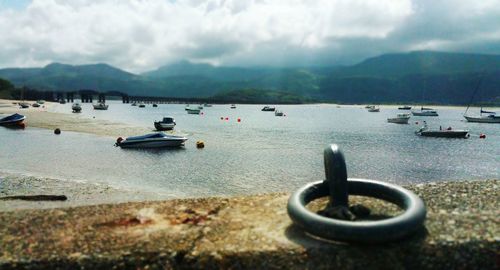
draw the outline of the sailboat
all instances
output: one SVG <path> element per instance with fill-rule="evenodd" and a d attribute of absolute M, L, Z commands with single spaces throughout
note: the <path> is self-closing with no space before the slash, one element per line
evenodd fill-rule
<path fill-rule="evenodd" d="M 496 115 L 496 112 L 483 110 L 483 109 L 482 105 L 480 108 L 480 112 L 479 116 L 473 116 L 467 115 L 467 113 L 469 109 L 473 99 L 475 95 L 478 91 L 482 81 L 484 77 L 479 80 L 479 81 L 475 91 L 474 92 L 463 116 L 468 122 L 487 123 L 500 123 L 500 116 Z"/>
<path fill-rule="evenodd" d="M 421 105 L 420 110 L 413 110 L 411 111 L 412 115 L 417 116 L 438 116 L 438 115 L 437 111 L 431 108 L 426 108 L 422 106 Z M 422 92 L 422 101 L 425 101 L 424 96 L 426 88 L 426 81 L 424 77 L 424 86 Z"/>

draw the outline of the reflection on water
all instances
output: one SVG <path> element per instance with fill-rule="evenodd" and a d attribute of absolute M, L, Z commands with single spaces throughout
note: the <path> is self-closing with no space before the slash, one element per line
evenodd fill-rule
<path fill-rule="evenodd" d="M 176 130 L 186 133 L 189 139 L 184 148 L 159 150 L 136 150 L 113 147 L 115 139 L 63 131 L 58 137 L 49 130 L 29 128 L 25 130 L 0 129 L 0 171 L 25 172 L 59 178 L 84 180 L 107 183 L 119 187 L 161 192 L 167 196 L 178 197 L 243 194 L 293 190 L 307 182 L 324 179 L 322 151 L 328 143 L 338 143 L 346 155 L 349 176 L 376 179 L 399 183 L 422 182 L 448 180 L 499 178 L 500 152 L 500 125 L 469 123 L 462 121 L 462 109 L 440 109 L 438 117 L 412 117 L 409 125 L 388 124 L 385 119 L 396 114 L 396 109 L 382 109 L 380 113 L 369 113 L 360 107 L 337 107 L 328 105 L 278 106 L 288 116 L 276 118 L 273 113 L 259 111 L 262 106 L 248 105 L 238 105 L 236 110 L 231 110 L 228 105 L 215 105 L 211 108 L 204 108 L 204 115 L 188 115 L 184 110 L 184 105 L 159 105 L 158 109 L 150 106 L 143 108 L 112 102 L 108 111 L 93 111 L 90 104 L 84 104 L 82 115 L 150 127 L 154 121 L 166 116 L 173 116 L 177 122 Z M 417 128 L 415 121 L 426 120 L 430 127 L 449 127 L 470 129 L 473 136 L 469 139 L 442 139 L 417 137 L 414 132 Z M 194 143 L 202 139 L 207 146 L 203 149 L 197 149 Z M 55 109 L 69 112 L 72 104 L 66 104 Z M 488 135 L 484 141 L 477 138 L 480 132 Z M 229 117 L 228 121 L 219 119 Z"/>

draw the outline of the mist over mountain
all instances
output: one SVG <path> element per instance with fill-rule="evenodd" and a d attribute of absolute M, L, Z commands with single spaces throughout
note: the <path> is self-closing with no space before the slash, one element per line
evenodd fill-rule
<path fill-rule="evenodd" d="M 0 69 L 0 77 L 8 80 L 18 87 L 24 86 L 42 90 L 71 91 L 82 89 L 92 89 L 100 91 L 118 91 L 133 95 L 183 97 L 204 97 L 219 96 L 239 90 L 249 95 L 249 88 L 258 91 L 275 91 L 281 93 L 288 93 L 309 100 L 349 103 L 422 103 L 467 104 L 475 88 L 480 85 L 480 93 L 474 102 L 500 103 L 500 55 L 491 55 L 419 51 L 407 53 L 386 54 L 364 60 L 360 63 L 350 66 L 308 67 L 287 68 L 265 67 L 244 68 L 240 67 L 220 67 L 207 64 L 200 64 L 183 61 L 140 74 L 133 74 L 105 64 L 83 65 L 76 66 L 54 63 L 41 68 L 14 68 Z M 240 101 L 245 99 L 239 95 Z"/>

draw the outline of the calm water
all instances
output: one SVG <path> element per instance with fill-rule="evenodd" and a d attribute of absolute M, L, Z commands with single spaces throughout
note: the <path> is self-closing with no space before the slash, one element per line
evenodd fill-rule
<path fill-rule="evenodd" d="M 245 194 L 293 190 L 307 182 L 324 179 L 322 150 L 330 143 L 338 143 L 345 152 L 349 177 L 378 179 L 400 184 L 447 180 L 466 180 L 499 178 L 500 156 L 500 124 L 475 124 L 462 121 L 463 109 L 439 109 L 439 117 L 412 117 L 409 125 L 388 124 L 385 118 L 396 115 L 397 109 L 384 109 L 379 113 L 370 113 L 360 107 L 337 107 L 333 105 L 301 105 L 277 106 L 286 113 L 286 117 L 275 117 L 272 112 L 260 112 L 262 105 L 240 105 L 234 110 L 229 109 L 229 105 L 218 105 L 204 109 L 204 115 L 188 115 L 184 110 L 184 105 L 160 105 L 157 109 L 150 106 L 141 108 L 110 101 L 109 111 L 93 111 L 90 104 L 84 104 L 82 115 L 148 127 L 152 127 L 152 122 L 166 116 L 173 116 L 177 122 L 176 130 L 188 136 L 185 148 L 156 150 L 126 150 L 114 147 L 114 138 L 66 132 L 57 137 L 49 130 L 30 128 L 23 130 L 0 129 L 0 171 L 25 172 L 42 176 L 106 183 L 117 187 L 159 192 L 170 197 L 192 197 L 196 196 Z M 442 127 L 468 128 L 473 136 L 468 139 L 448 139 L 422 138 L 413 134 L 416 129 L 415 121 L 427 120 L 430 127 Z M 206 149 L 195 149 L 196 140 L 204 140 Z M 71 103 L 57 107 L 56 111 L 70 111 Z M 486 133 L 487 139 L 478 139 L 478 133 Z M 228 116 L 229 121 L 219 119 Z"/>

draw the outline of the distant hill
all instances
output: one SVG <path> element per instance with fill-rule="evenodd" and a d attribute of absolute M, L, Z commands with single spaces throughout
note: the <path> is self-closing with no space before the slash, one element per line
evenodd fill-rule
<path fill-rule="evenodd" d="M 70 91 L 82 89 L 93 89 L 101 91 L 120 91 L 133 95 L 187 97 L 209 97 L 222 95 L 237 96 L 234 91 L 241 91 L 247 95 L 249 90 L 271 92 L 268 98 L 285 95 L 275 93 L 286 93 L 304 100 L 332 101 L 344 103 L 420 103 L 467 104 L 478 82 L 482 81 L 479 93 L 474 102 L 500 102 L 500 55 L 490 55 L 420 51 L 410 53 L 386 54 L 367 59 L 357 64 L 350 66 L 278 68 L 272 67 L 220 67 L 207 64 L 199 64 L 183 61 L 169 65 L 141 74 L 133 74 L 105 64 L 86 65 L 76 66 L 54 63 L 41 68 L 16 68 L 0 69 L 0 78 L 6 78 L 18 87 L 25 86 L 45 90 Z"/>

